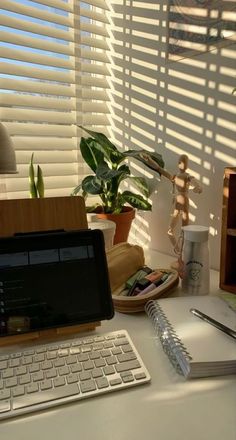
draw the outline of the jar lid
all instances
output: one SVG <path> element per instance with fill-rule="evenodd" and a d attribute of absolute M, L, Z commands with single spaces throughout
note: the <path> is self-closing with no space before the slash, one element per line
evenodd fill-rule
<path fill-rule="evenodd" d="M 187 240 L 194 242 L 204 242 L 208 240 L 209 230 L 209 228 L 205 226 L 195 225 L 186 225 L 188 226 L 184 226 L 180 229 L 182 229 L 184 233 L 184 239 Z"/>

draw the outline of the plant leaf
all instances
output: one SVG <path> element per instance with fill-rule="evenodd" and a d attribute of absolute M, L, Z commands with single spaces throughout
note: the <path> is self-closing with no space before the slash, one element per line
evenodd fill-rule
<path fill-rule="evenodd" d="M 99 179 L 102 179 L 106 181 L 112 180 L 116 178 L 118 178 L 122 176 L 127 177 L 129 173 L 130 175 L 129 169 L 127 166 L 123 166 L 117 169 L 110 169 L 106 162 L 102 162 L 98 165 L 96 174 Z"/>
<path fill-rule="evenodd" d="M 37 171 L 37 178 L 36 187 L 38 192 L 38 196 L 41 198 L 45 197 L 44 196 L 44 184 L 43 173 L 41 168 L 38 164 Z"/>
<path fill-rule="evenodd" d="M 165 166 L 162 156 L 158 153 L 154 152 L 150 153 L 143 149 L 144 150 L 135 151 L 137 150 L 129 150 L 124 152 L 125 156 L 128 157 L 132 157 L 136 159 L 144 164 L 149 168 L 156 171 L 157 173 L 157 170 L 150 165 L 142 156 L 142 154 L 146 155 L 147 157 L 148 155 L 162 168 L 164 168 L 164 164 Z"/>
<path fill-rule="evenodd" d="M 75 196 L 79 194 L 79 193 L 82 189 L 82 183 L 81 183 L 73 189 L 71 193 L 71 196 Z"/>
<path fill-rule="evenodd" d="M 96 171 L 98 164 L 102 161 L 104 161 L 104 156 L 101 152 L 96 146 L 97 142 L 93 140 L 95 139 L 90 138 L 86 139 L 82 137 L 81 139 L 80 146 L 81 153 L 83 158 L 92 170 L 92 171 L 96 173 Z"/>
<path fill-rule="evenodd" d="M 100 194 L 103 192 L 103 188 L 101 182 L 96 176 L 90 176 L 92 175 L 85 177 L 82 182 L 82 187 L 83 191 L 89 194 L 94 194 L 92 195 Z"/>
<path fill-rule="evenodd" d="M 150 193 L 150 189 L 146 179 L 143 177 L 129 177 L 129 180 L 131 180 L 139 190 L 145 197 L 149 197 Z"/>
<path fill-rule="evenodd" d="M 29 167 L 29 186 L 30 198 L 37 198 L 38 196 L 37 189 L 35 183 L 34 165 L 33 163 L 34 153 L 32 153 L 30 162 Z"/>
<path fill-rule="evenodd" d="M 109 162 L 117 164 L 124 160 L 125 157 L 123 153 L 119 152 L 115 145 L 102 133 L 97 132 L 90 130 L 87 129 L 82 126 L 78 126 L 81 128 L 85 131 L 96 140 L 96 148 L 100 150 L 107 159 Z"/>
<path fill-rule="evenodd" d="M 140 210 L 144 210 L 148 211 L 152 209 L 152 205 L 140 195 L 132 193 L 133 192 L 128 191 L 124 191 L 122 194 L 122 197 L 124 201 L 128 203 L 133 207 Z"/>

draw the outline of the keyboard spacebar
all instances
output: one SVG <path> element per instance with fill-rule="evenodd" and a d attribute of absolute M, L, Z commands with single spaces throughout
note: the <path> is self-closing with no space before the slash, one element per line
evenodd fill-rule
<path fill-rule="evenodd" d="M 28 407 L 42 403 L 48 402 L 79 394 L 79 389 L 77 384 L 68 384 L 68 385 L 55 388 L 48 390 L 39 392 L 34 394 L 30 394 L 23 396 L 14 399 L 13 404 L 13 410 L 16 410 L 22 408 Z"/>

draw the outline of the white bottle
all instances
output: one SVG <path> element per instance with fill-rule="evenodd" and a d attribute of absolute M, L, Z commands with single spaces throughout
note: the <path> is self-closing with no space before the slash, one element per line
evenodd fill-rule
<path fill-rule="evenodd" d="M 182 229 L 184 234 L 183 255 L 182 257 L 184 265 L 183 271 L 182 288 L 186 295 L 204 295 L 209 293 L 209 253 L 208 242 L 209 228 L 204 226 L 193 225 L 183 226 Z"/>

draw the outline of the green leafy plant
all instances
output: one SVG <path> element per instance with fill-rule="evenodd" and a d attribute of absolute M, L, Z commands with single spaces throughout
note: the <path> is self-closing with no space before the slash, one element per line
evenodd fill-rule
<path fill-rule="evenodd" d="M 43 173 L 41 168 L 38 164 L 37 169 L 37 174 L 35 177 L 34 164 L 33 162 L 34 158 L 34 153 L 32 153 L 30 162 L 29 167 L 29 187 L 30 197 L 33 198 L 40 198 L 44 197 L 44 184 Z"/>
<path fill-rule="evenodd" d="M 128 158 L 133 158 L 151 168 L 145 159 L 149 155 L 159 166 L 164 167 L 164 163 L 161 155 L 157 153 L 149 153 L 145 150 L 135 150 L 119 151 L 115 145 L 103 134 L 80 127 L 91 136 L 87 138 L 81 137 L 80 148 L 82 156 L 93 172 L 93 175 L 86 176 L 81 183 L 73 190 L 72 195 L 76 195 L 80 193 L 86 198 L 90 194 L 100 196 L 101 203 L 86 209 L 92 213 L 99 207 L 104 213 L 118 213 L 122 212 L 123 206 L 127 204 L 140 210 L 151 210 L 152 206 L 148 199 L 150 193 L 148 184 L 145 178 L 132 176 L 128 164 L 123 162 Z M 135 185 L 141 194 L 135 193 L 128 190 L 121 191 L 120 184 L 129 178 L 130 183 Z"/>

